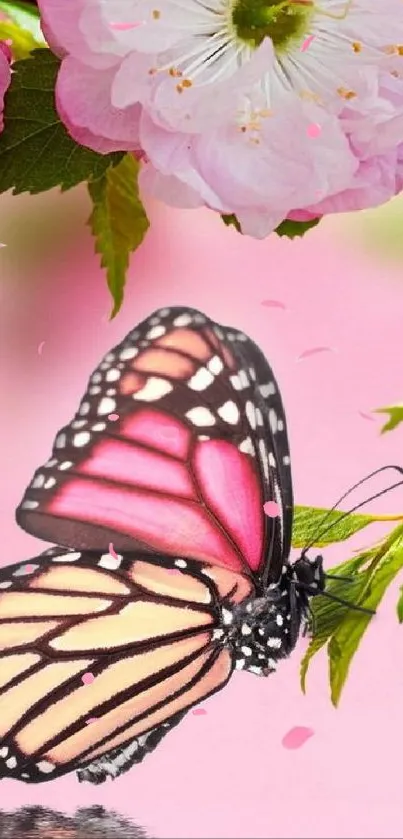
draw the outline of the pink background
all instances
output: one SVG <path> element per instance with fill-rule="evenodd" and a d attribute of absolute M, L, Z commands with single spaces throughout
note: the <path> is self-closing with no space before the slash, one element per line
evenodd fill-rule
<path fill-rule="evenodd" d="M 2 199 L 1 238 L 8 246 L 0 252 L 1 300 L 1 498 L 2 564 L 7 564 L 40 552 L 43 544 L 16 528 L 13 512 L 35 467 L 46 458 L 56 430 L 73 414 L 89 374 L 104 353 L 157 306 L 189 303 L 218 320 L 242 328 L 259 343 L 274 365 L 287 408 L 296 499 L 301 504 L 331 505 L 346 488 L 372 469 L 390 462 L 403 463 L 403 428 L 380 437 L 381 417 L 370 422 L 359 413 L 402 400 L 402 255 L 390 239 L 390 225 L 386 223 L 386 246 L 373 237 L 375 216 L 330 220 L 303 240 L 291 242 L 273 237 L 264 242 L 248 241 L 205 212 L 178 212 L 152 206 L 153 228 L 140 252 L 133 258 L 123 311 L 112 323 L 108 323 L 109 299 L 84 223 L 89 209 L 85 195 L 78 190 L 70 194 Z M 154 837 L 402 837 L 403 831 L 401 760 L 403 745 L 403 632 L 396 620 L 397 585 L 388 594 L 357 655 L 338 711 L 329 701 L 325 655 L 316 658 L 309 676 L 307 697 L 300 692 L 298 673 L 303 644 L 270 680 L 237 673 L 223 692 L 204 703 L 206 715 L 191 714 L 140 767 L 101 788 L 78 784 L 74 777 L 34 787 L 3 780 L 0 801 L 8 808 L 39 802 L 68 812 L 97 802 L 133 817 Z M 316 734 L 298 751 L 286 751 L 280 741 L 295 724 L 312 727 Z M 403 512 L 403 491 L 398 490 L 375 507 L 384 512 Z M 346 558 L 351 547 L 343 546 L 326 551 L 326 564 Z M 336 350 L 296 361 L 301 351 L 323 345 Z M 372 544 L 377 532 L 368 530 L 354 539 L 353 547 Z M 283 301 L 287 310 L 261 306 L 267 298 Z"/>

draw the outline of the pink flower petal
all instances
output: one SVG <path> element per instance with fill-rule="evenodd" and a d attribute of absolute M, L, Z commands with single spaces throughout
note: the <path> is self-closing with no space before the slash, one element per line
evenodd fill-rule
<path fill-rule="evenodd" d="M 280 301 L 272 299 L 269 299 L 261 301 L 261 305 L 267 307 L 276 308 L 280 308 L 284 310 L 286 309 L 286 307 L 284 303 Z"/>
<path fill-rule="evenodd" d="M 284 736 L 282 740 L 282 744 L 284 748 L 292 750 L 300 748 L 315 734 L 314 730 L 310 728 L 302 726 L 295 726 L 288 731 Z"/>
<path fill-rule="evenodd" d="M 299 361 L 305 358 L 310 357 L 314 355 L 326 352 L 336 352 L 336 349 L 328 346 L 320 346 L 316 347 L 310 348 L 304 351 L 298 356 L 296 360 Z"/>
<path fill-rule="evenodd" d="M 322 126 L 317 123 L 311 123 L 307 128 L 307 133 L 308 137 L 312 138 L 316 138 L 320 136 L 322 132 Z"/>
<path fill-rule="evenodd" d="M 372 422 L 376 422 L 375 417 L 365 412 L 361 411 L 358 412 L 362 418 Z"/>
<path fill-rule="evenodd" d="M 85 672 L 81 678 L 82 683 L 86 685 L 90 684 L 95 680 L 95 676 L 90 672 Z"/>
<path fill-rule="evenodd" d="M 207 713 L 207 711 L 203 708 L 197 708 L 192 711 L 192 713 L 193 715 L 198 716 L 206 715 Z"/>
<path fill-rule="evenodd" d="M 110 543 L 109 544 L 108 551 L 111 556 L 116 560 L 120 559 L 119 558 L 118 555 L 117 555 L 112 542 Z"/>
<path fill-rule="evenodd" d="M 315 35 L 311 35 L 306 38 L 301 46 L 301 52 L 304 52 L 309 48 L 313 41 L 315 37 Z"/>
<path fill-rule="evenodd" d="M 280 508 L 277 502 L 273 501 L 269 501 L 265 503 L 263 508 L 265 513 L 268 517 L 273 518 L 277 517 L 280 513 Z"/>
<path fill-rule="evenodd" d="M 111 421 L 117 421 L 119 419 L 119 415 L 115 413 L 112 413 L 108 415 L 108 419 Z"/>
<path fill-rule="evenodd" d="M 38 351 L 37 349 L 38 355 L 39 355 L 43 354 L 42 353 L 43 348 L 45 344 L 45 341 L 41 341 L 39 345 L 38 346 Z"/>

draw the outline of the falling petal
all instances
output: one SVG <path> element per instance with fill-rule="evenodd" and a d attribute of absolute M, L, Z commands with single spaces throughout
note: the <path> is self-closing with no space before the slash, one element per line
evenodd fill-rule
<path fill-rule="evenodd" d="M 92 683 L 95 679 L 94 675 L 90 672 L 85 672 L 81 678 L 82 683 L 86 685 L 88 685 Z"/>
<path fill-rule="evenodd" d="M 193 715 L 201 716 L 202 715 L 206 715 L 207 711 L 203 708 L 197 708 L 192 711 Z"/>
<path fill-rule="evenodd" d="M 270 299 L 265 300 L 261 301 L 261 305 L 266 307 L 275 308 L 280 308 L 284 310 L 286 309 L 286 307 L 284 303 L 278 300 Z"/>
<path fill-rule="evenodd" d="M 359 414 L 362 418 L 372 422 L 376 422 L 375 417 L 365 412 L 361 411 L 358 411 Z"/>
<path fill-rule="evenodd" d="M 307 135 L 311 138 L 317 138 L 321 135 L 322 131 L 322 127 L 317 123 L 311 123 L 307 128 Z"/>
<path fill-rule="evenodd" d="M 111 421 L 117 421 L 119 419 L 119 415 L 115 413 L 112 413 L 108 415 L 108 419 Z"/>
<path fill-rule="evenodd" d="M 45 341 L 41 341 L 38 347 L 38 355 L 41 355 L 42 353 L 43 348 L 45 344 Z"/>
<path fill-rule="evenodd" d="M 109 553 L 113 558 L 113 559 L 118 560 L 119 558 L 114 549 L 114 547 L 112 541 L 109 545 L 108 549 Z"/>
<path fill-rule="evenodd" d="M 311 35 L 306 38 L 301 46 L 301 52 L 304 52 L 309 48 L 313 41 L 315 37 L 315 35 Z"/>
<path fill-rule="evenodd" d="M 296 360 L 299 361 L 305 358 L 318 354 L 326 352 L 337 352 L 337 349 L 327 346 L 319 346 L 321 347 L 316 347 L 308 349 L 304 351 L 298 356 Z"/>
<path fill-rule="evenodd" d="M 280 508 L 277 502 L 273 501 L 269 501 L 265 503 L 263 508 L 265 513 L 268 517 L 273 518 L 277 517 L 280 513 Z"/>
<path fill-rule="evenodd" d="M 310 728 L 302 726 L 295 726 L 288 731 L 284 736 L 282 740 L 282 744 L 284 748 L 292 750 L 300 748 L 315 734 L 314 730 Z"/>
<path fill-rule="evenodd" d="M 138 27 L 144 25 L 146 21 L 137 21 L 132 23 L 126 22 L 128 23 L 120 22 L 110 22 L 109 24 L 110 28 L 119 31 L 127 31 Z"/>

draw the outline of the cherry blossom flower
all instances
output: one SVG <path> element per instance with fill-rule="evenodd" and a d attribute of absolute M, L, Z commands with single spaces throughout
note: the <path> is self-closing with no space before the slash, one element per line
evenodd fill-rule
<path fill-rule="evenodd" d="M 77 141 L 103 153 L 119 149 L 142 153 L 141 189 L 179 207 L 208 206 L 223 214 L 236 213 L 243 232 L 258 237 L 267 236 L 285 217 L 312 218 L 326 213 L 357 209 L 383 203 L 403 188 L 403 48 L 395 39 L 403 29 L 403 0 L 320 0 L 320 5 L 312 0 L 154 0 L 39 0 L 45 31 L 63 59 L 57 85 L 57 107 L 69 131 Z"/>

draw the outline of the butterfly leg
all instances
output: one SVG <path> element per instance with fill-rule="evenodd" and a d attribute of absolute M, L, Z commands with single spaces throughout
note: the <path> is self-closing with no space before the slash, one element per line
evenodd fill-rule
<path fill-rule="evenodd" d="M 114 779 L 130 769 L 134 764 L 139 763 L 151 752 L 157 747 L 163 737 L 185 717 L 186 711 L 173 716 L 165 722 L 153 728 L 149 731 L 137 737 L 123 746 L 107 752 L 97 759 L 77 771 L 79 781 L 87 781 L 94 784 L 99 784 L 110 778 Z"/>

